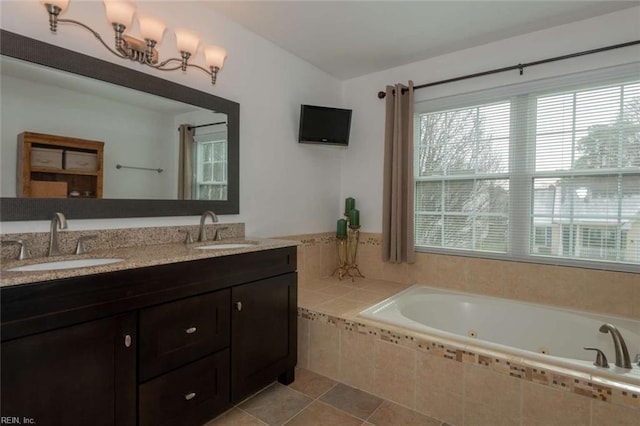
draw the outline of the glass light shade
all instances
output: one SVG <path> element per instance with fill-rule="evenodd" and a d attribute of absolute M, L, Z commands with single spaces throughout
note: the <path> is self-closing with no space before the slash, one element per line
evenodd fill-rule
<path fill-rule="evenodd" d="M 139 21 L 140 33 L 143 39 L 147 39 L 155 41 L 159 43 L 162 39 L 166 26 L 163 22 L 157 19 L 151 17 L 143 16 L 139 16 Z"/>
<path fill-rule="evenodd" d="M 115 24 L 120 24 L 128 28 L 131 24 L 135 10 L 134 6 L 130 3 L 122 1 L 104 0 L 104 4 L 106 9 L 107 17 L 110 23 Z"/>
<path fill-rule="evenodd" d="M 187 52 L 193 55 L 196 53 L 198 45 L 200 40 L 198 36 L 194 33 L 190 31 L 182 29 L 176 29 L 175 31 L 177 43 L 177 47 L 178 51 L 183 52 Z"/>
<path fill-rule="evenodd" d="M 62 10 L 60 11 L 64 11 L 67 7 L 69 3 L 69 0 L 41 0 L 41 4 L 46 5 L 51 5 L 56 6 Z"/>
<path fill-rule="evenodd" d="M 207 67 L 217 67 L 221 69 L 223 66 L 224 61 L 226 57 L 226 50 L 221 47 L 217 46 L 208 46 L 204 48 L 205 60 Z"/>

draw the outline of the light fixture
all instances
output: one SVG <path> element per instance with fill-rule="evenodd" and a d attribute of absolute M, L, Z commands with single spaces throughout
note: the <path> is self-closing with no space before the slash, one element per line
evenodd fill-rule
<path fill-rule="evenodd" d="M 59 23 L 69 23 L 78 25 L 88 30 L 113 54 L 124 59 L 129 59 L 162 71 L 171 71 L 180 69 L 185 72 L 188 67 L 195 67 L 210 75 L 212 84 L 216 83 L 217 74 L 222 67 L 227 53 L 223 48 L 216 46 L 207 46 L 203 48 L 205 56 L 206 68 L 195 64 L 189 63 L 189 59 L 196 54 L 200 40 L 196 34 L 186 29 L 176 29 L 175 32 L 180 58 L 171 58 L 160 62 L 156 45 L 162 41 L 166 26 L 161 20 L 148 16 L 138 16 L 141 37 L 143 41 L 124 33 L 131 26 L 135 12 L 135 8 L 133 4 L 127 1 L 115 0 L 104 0 L 107 18 L 112 25 L 115 35 L 115 49 L 111 48 L 102 38 L 99 33 L 88 26 L 76 20 L 59 18 L 60 14 L 68 7 L 69 0 L 40 0 L 49 14 L 50 30 L 56 34 Z"/>

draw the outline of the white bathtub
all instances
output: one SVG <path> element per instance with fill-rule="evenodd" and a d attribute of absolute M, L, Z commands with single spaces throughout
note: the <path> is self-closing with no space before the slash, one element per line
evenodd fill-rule
<path fill-rule="evenodd" d="M 518 357 L 519 362 L 556 366 L 634 385 L 640 385 L 640 367 L 633 362 L 636 354 L 640 354 L 640 321 L 619 317 L 600 315 L 496 298 L 415 285 L 400 293 L 361 312 L 358 316 L 405 328 L 439 338 L 475 352 L 490 351 Z M 631 370 L 616 367 L 612 335 L 598 332 L 603 323 L 611 323 L 618 328 L 626 342 L 633 366 Z M 594 367 L 595 352 L 583 350 L 584 346 L 600 348 L 607 356 L 610 368 Z"/>

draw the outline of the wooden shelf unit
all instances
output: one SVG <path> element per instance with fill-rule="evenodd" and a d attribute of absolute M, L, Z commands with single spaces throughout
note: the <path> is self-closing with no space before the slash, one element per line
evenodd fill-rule
<path fill-rule="evenodd" d="M 51 182 L 66 183 L 65 198 L 72 191 L 77 191 L 80 195 L 72 198 L 103 198 L 103 166 L 104 142 L 54 135 L 29 132 L 24 132 L 18 135 L 17 176 L 17 196 L 25 198 L 38 197 L 55 197 L 55 195 L 44 195 L 33 189 L 33 182 Z M 58 167 L 32 166 L 32 148 L 58 149 L 62 151 L 62 155 L 88 153 L 96 156 L 97 166 L 96 171 L 69 169 L 63 169 L 64 162 Z"/>

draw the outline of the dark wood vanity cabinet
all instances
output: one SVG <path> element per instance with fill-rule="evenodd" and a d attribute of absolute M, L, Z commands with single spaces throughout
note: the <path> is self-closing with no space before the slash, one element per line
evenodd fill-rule
<path fill-rule="evenodd" d="M 293 372 L 295 365 L 297 349 L 297 297 L 296 274 L 292 273 L 235 287 L 232 290 L 232 313 L 231 342 L 232 352 L 231 362 L 232 372 L 231 389 L 233 402 L 238 402 L 268 384 L 276 377 L 286 384 L 293 382 Z"/>
<path fill-rule="evenodd" d="M 221 413 L 238 400 L 277 379 L 286 383 L 292 381 L 296 358 L 297 275 L 295 246 L 276 249 L 16 286 L 2 287 L 1 292 L 1 416 L 32 419 L 38 425 L 84 424 L 99 425 L 199 425 Z"/>
<path fill-rule="evenodd" d="M 139 426 L 149 426 L 202 424 L 229 406 L 229 381 L 230 289 L 225 289 L 147 308 L 139 312 L 139 405 Z"/>
<path fill-rule="evenodd" d="M 3 418 L 19 418 L 20 424 L 55 425 L 136 425 L 136 337 L 135 314 L 129 314 L 87 322 L 2 343 L 1 358 L 1 406 Z"/>

